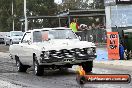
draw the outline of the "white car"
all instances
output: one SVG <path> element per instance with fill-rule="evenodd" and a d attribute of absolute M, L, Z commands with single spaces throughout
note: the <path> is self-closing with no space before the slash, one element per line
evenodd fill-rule
<path fill-rule="evenodd" d="M 0 32 L 0 44 L 4 44 L 6 42 L 4 41 L 5 37 L 9 32 Z"/>
<path fill-rule="evenodd" d="M 39 76 L 43 75 L 44 68 L 51 68 L 55 69 L 68 68 L 72 67 L 74 65 L 82 65 L 83 69 L 87 72 L 91 72 L 92 70 L 93 65 L 93 61 L 96 57 L 96 47 L 94 43 L 85 41 L 80 41 L 78 37 L 72 31 L 70 28 L 64 28 L 58 27 L 60 28 L 50 28 L 36 29 L 25 32 L 21 41 L 19 44 L 14 44 L 9 47 L 9 49 L 11 57 L 15 59 L 16 60 L 17 70 L 20 72 L 26 72 L 27 69 L 32 66 L 34 67 L 34 73 Z"/>
<path fill-rule="evenodd" d="M 21 31 L 10 31 L 10 33 L 8 33 L 5 37 L 4 42 L 5 40 L 5 45 L 18 44 L 21 40 L 23 36 L 23 32 Z"/>

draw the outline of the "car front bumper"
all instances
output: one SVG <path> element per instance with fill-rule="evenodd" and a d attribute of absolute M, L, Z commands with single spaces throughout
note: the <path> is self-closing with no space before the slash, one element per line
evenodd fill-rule
<path fill-rule="evenodd" d="M 69 64 L 72 65 L 76 65 L 80 64 L 84 62 L 92 61 L 98 56 L 96 55 L 92 55 L 92 56 L 85 58 L 75 58 L 77 59 L 73 58 L 65 58 L 62 60 L 58 60 L 56 59 L 54 60 L 52 59 L 53 60 L 49 59 L 43 61 L 40 61 L 40 65 L 65 65 Z"/>

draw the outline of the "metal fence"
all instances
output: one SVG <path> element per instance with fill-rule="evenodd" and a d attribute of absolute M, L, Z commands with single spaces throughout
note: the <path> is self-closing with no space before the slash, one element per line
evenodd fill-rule
<path fill-rule="evenodd" d="M 82 41 L 87 41 L 97 43 L 106 43 L 106 30 L 104 29 L 92 29 L 90 30 L 79 31 L 75 33 L 79 36 L 80 36 Z"/>

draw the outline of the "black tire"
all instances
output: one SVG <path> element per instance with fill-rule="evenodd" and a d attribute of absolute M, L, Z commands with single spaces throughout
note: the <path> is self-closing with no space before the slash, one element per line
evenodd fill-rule
<path fill-rule="evenodd" d="M 10 41 L 10 45 L 14 44 L 13 43 L 11 39 Z"/>
<path fill-rule="evenodd" d="M 26 72 L 26 71 L 28 68 L 28 66 L 22 64 L 17 56 L 15 56 L 16 60 L 17 71 L 20 72 Z"/>
<path fill-rule="evenodd" d="M 37 76 L 42 76 L 44 72 L 44 70 L 43 66 L 39 65 L 39 64 L 36 58 L 37 58 L 34 54 L 33 64 L 34 70 L 34 74 Z"/>
<path fill-rule="evenodd" d="M 93 61 L 87 61 L 89 62 L 82 63 L 83 70 L 87 73 L 92 72 L 93 65 Z"/>

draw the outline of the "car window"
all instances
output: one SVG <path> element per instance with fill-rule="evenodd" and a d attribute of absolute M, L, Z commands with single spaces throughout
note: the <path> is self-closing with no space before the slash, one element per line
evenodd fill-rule
<path fill-rule="evenodd" d="M 58 29 L 60 30 L 54 29 L 56 30 L 50 30 L 49 33 L 51 39 L 77 39 L 77 38 L 74 33 L 70 30 Z"/>
<path fill-rule="evenodd" d="M 24 43 L 29 43 L 27 42 L 31 41 L 31 34 L 32 33 L 29 32 L 25 33 L 23 38 L 21 42 Z"/>
<path fill-rule="evenodd" d="M 23 32 L 11 32 L 11 36 L 23 36 Z"/>
<path fill-rule="evenodd" d="M 44 32 L 40 31 L 34 31 L 33 34 L 33 42 L 40 42 L 48 40 L 48 31 L 42 31 Z M 53 37 L 51 34 L 50 37 Z"/>
<path fill-rule="evenodd" d="M 34 31 L 33 34 L 33 42 L 42 42 L 42 35 L 40 31 Z"/>
<path fill-rule="evenodd" d="M 49 37 L 49 31 L 43 31 L 42 34 L 42 41 L 47 41 Z M 51 36 L 51 35 L 50 34 L 50 36 Z"/>

